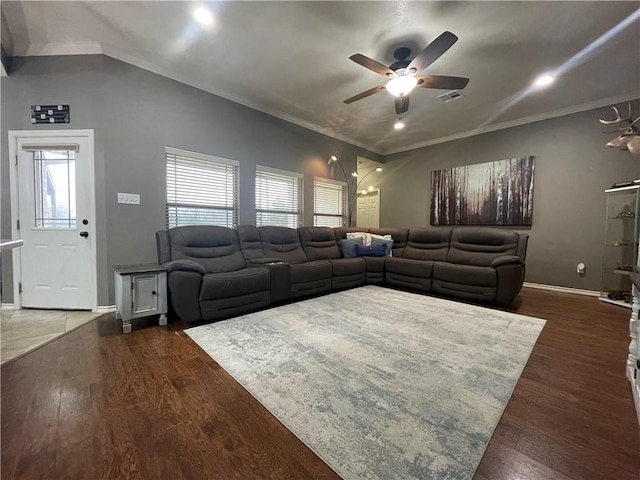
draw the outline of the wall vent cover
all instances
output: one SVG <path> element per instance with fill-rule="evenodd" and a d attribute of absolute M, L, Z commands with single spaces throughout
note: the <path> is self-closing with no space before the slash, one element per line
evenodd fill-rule
<path fill-rule="evenodd" d="M 454 90 L 440 95 L 437 97 L 440 99 L 445 103 L 447 103 L 462 98 L 462 93 L 458 90 Z"/>

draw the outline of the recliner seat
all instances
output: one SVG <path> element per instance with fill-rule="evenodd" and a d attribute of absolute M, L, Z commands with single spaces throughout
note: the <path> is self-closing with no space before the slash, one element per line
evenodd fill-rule
<path fill-rule="evenodd" d="M 211 320 L 239 314 L 265 307 L 270 304 L 270 276 L 267 268 L 247 268 L 246 261 L 241 251 L 237 234 L 234 230 L 217 226 L 183 226 L 156 233 L 158 261 L 166 265 L 168 274 L 167 279 L 170 304 L 173 310 L 181 319 L 191 322 L 203 320 Z"/>

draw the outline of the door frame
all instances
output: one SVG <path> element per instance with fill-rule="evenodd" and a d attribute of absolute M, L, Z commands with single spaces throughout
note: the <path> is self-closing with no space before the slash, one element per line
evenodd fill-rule
<path fill-rule="evenodd" d="M 93 227 L 93 233 L 89 236 L 90 244 L 91 271 L 90 276 L 92 297 L 91 301 L 92 311 L 96 312 L 98 307 L 97 284 L 97 250 L 96 233 L 97 229 L 96 220 L 95 159 L 94 129 L 69 130 L 8 130 L 9 150 L 10 177 L 12 238 L 19 238 L 19 232 L 16 221 L 19 217 L 18 182 L 18 171 L 17 167 L 18 145 L 18 139 L 28 138 L 36 141 L 46 138 L 56 138 L 51 144 L 55 145 L 58 140 L 62 145 L 66 137 L 85 137 L 89 144 L 89 204 L 90 223 Z M 18 289 L 21 281 L 21 248 L 15 248 L 12 252 L 13 290 L 14 308 L 22 309 L 22 296 Z"/>

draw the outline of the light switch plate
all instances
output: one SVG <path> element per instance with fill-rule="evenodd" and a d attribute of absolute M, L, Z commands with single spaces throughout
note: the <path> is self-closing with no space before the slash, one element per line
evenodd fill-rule
<path fill-rule="evenodd" d="M 117 199 L 119 204 L 124 204 L 139 205 L 140 203 L 140 195 L 138 194 L 124 193 L 118 193 L 118 195 Z"/>

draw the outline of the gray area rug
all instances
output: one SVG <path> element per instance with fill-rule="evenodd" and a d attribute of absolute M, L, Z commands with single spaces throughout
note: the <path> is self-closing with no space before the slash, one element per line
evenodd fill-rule
<path fill-rule="evenodd" d="M 189 329 L 185 332 L 313 451 L 345 479 L 471 479 L 541 330 L 545 320 L 374 286 L 365 286 Z"/>

